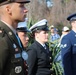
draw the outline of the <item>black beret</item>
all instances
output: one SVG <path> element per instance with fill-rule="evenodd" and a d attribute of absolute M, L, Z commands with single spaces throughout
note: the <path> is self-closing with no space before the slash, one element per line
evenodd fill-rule
<path fill-rule="evenodd" d="M 66 18 L 68 19 L 66 20 L 71 21 L 76 20 L 76 13 L 72 14 Z"/>
<path fill-rule="evenodd" d="M 29 3 L 31 1 L 29 0 L 0 0 L 0 6 L 3 5 L 14 2 L 21 3 Z"/>

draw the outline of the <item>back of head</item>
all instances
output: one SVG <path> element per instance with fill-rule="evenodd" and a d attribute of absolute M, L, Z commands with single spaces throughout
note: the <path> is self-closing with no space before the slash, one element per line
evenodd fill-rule
<path fill-rule="evenodd" d="M 64 26 L 62 30 L 62 31 L 67 32 L 70 30 L 67 26 Z"/>

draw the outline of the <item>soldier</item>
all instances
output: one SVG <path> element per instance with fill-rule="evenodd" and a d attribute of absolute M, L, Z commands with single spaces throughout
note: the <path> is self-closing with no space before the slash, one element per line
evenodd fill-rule
<path fill-rule="evenodd" d="M 26 14 L 28 11 L 25 7 L 25 5 L 23 4 L 31 2 L 28 0 L 0 0 L 0 20 L 1 18 L 0 23 L 0 75 L 26 75 L 26 69 L 25 71 L 26 66 L 24 64 L 24 60 L 27 60 L 23 57 L 26 57 L 23 55 L 27 52 L 23 52 L 23 47 L 17 35 L 16 34 L 16 28 L 18 24 L 18 22 L 21 22 L 25 20 Z"/>
<path fill-rule="evenodd" d="M 72 27 L 72 30 L 66 35 L 62 38 L 61 45 L 61 52 L 62 60 L 64 71 L 64 75 L 76 75 L 76 13 L 74 14 L 73 14 L 69 16 L 68 17 L 67 19 L 70 23 Z"/>
<path fill-rule="evenodd" d="M 51 55 L 49 49 L 49 48 L 46 43 L 47 41 L 48 43 L 48 32 L 49 30 L 47 25 L 47 21 L 48 20 L 44 19 L 40 21 L 35 24 L 31 27 L 30 28 L 31 31 L 35 39 L 34 43 L 27 49 L 28 56 L 27 63 L 29 67 L 28 68 L 28 75 L 51 75 L 53 71 L 49 69 L 53 68 L 52 67 L 52 65 L 51 61 L 52 63 Z"/>
<path fill-rule="evenodd" d="M 26 22 L 22 22 L 18 23 L 18 25 L 17 29 L 16 29 L 19 37 L 25 49 L 27 48 L 29 39 L 28 35 L 29 34 L 27 33 L 31 31 L 27 28 L 27 22 L 25 21 Z"/>

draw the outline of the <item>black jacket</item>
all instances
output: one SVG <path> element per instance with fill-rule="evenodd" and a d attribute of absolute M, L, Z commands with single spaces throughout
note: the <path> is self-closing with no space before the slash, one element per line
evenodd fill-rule
<path fill-rule="evenodd" d="M 50 61 L 51 63 L 51 59 L 50 55 L 52 55 L 48 53 L 47 50 L 49 51 L 48 47 L 46 51 L 43 46 L 36 41 L 27 49 L 28 56 L 29 56 L 27 61 L 28 67 L 29 65 L 28 70 L 28 75 L 51 75 L 51 69 L 50 71 L 51 66 L 50 63 L 51 65 Z"/>

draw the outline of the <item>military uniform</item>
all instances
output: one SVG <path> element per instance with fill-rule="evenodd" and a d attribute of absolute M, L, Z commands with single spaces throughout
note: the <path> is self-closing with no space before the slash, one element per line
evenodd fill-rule
<path fill-rule="evenodd" d="M 26 70 L 23 68 L 25 68 L 24 63 L 24 61 L 22 57 L 22 49 L 19 44 L 15 35 L 9 27 L 2 22 L 0 20 L 0 75 L 27 75 L 25 74 Z"/>
<path fill-rule="evenodd" d="M 27 63 L 29 67 L 28 68 L 28 75 L 50 75 L 54 72 L 53 71 L 49 69 L 52 68 L 52 62 L 51 64 L 52 60 L 52 59 L 50 55 L 51 55 L 47 46 L 47 50 L 45 50 L 43 46 L 39 43 L 36 41 L 27 49 L 28 57 Z M 48 53 L 47 51 L 48 49 Z"/>
<path fill-rule="evenodd" d="M 10 22 L 12 22 L 12 18 L 11 20 L 9 20 L 8 19 L 11 19 L 10 18 L 9 16 L 7 19 L 8 21 L 8 22 L 6 21 L 6 18 L 4 21 L 5 16 L 1 16 L 3 15 L 1 13 L 0 29 L 0 75 L 27 75 L 26 67 L 27 68 L 26 63 L 24 63 L 24 58 L 25 60 L 24 56 L 25 52 L 23 51 L 23 47 L 20 40 L 17 39 L 19 39 L 18 36 L 13 32 L 15 31 L 16 32 L 14 28 L 14 27 L 13 23 L 11 26 L 9 23 L 7 23 Z M 31 1 L 27 0 L 0 0 L 0 6 L 3 6 L 4 8 L 4 5 L 12 3 L 14 4 L 15 3 L 28 3 Z M 14 22 L 16 23 L 15 20 Z"/>
<path fill-rule="evenodd" d="M 43 45 L 39 43 L 36 39 L 35 37 L 35 40 L 33 44 L 27 49 L 28 57 L 27 63 L 28 65 L 28 75 L 51 75 L 53 72 L 53 70 L 49 70 L 52 68 L 52 62 L 51 64 L 52 60 L 51 53 L 50 54 L 49 48 L 46 44 L 45 42 Z M 30 26 L 30 30 L 32 31 L 32 33 L 38 30 L 48 31 L 47 21 L 44 19 L 40 21 L 35 24 L 31 27 Z"/>
<path fill-rule="evenodd" d="M 61 45 L 61 50 L 62 54 L 61 52 L 63 64 L 65 75 L 76 75 L 76 40 L 75 42 L 76 38 L 76 33 L 73 31 L 72 30 L 69 34 L 63 37 Z"/>
<path fill-rule="evenodd" d="M 61 52 L 62 60 L 64 71 L 64 75 L 76 75 L 76 32 L 72 29 L 69 33 L 62 38 L 61 45 Z M 72 14 L 74 15 L 70 15 L 67 19 L 67 20 L 73 22 L 71 21 L 76 21 L 76 14 Z M 74 25 L 75 25 L 75 24 L 74 23 Z"/>

